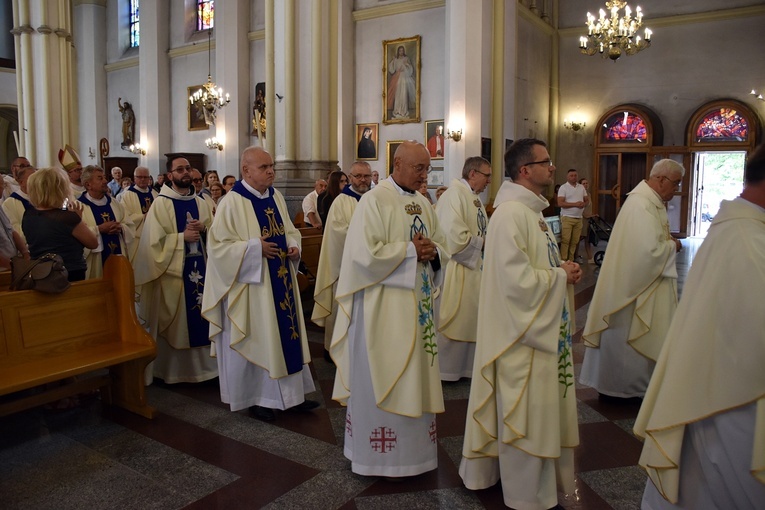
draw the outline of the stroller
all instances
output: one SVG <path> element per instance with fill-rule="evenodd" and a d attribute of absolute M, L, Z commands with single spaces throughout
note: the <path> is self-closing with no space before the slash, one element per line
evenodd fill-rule
<path fill-rule="evenodd" d="M 589 223 L 587 241 L 592 245 L 597 247 L 600 241 L 603 240 L 607 242 L 610 238 L 612 226 L 600 217 L 594 216 L 589 218 Z M 599 250 L 594 255 L 594 261 L 599 268 L 602 264 L 605 250 Z"/>

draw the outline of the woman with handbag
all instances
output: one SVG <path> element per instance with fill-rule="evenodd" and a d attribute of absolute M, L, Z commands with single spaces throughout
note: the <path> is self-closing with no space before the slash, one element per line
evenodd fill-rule
<path fill-rule="evenodd" d="M 69 282 L 84 280 L 87 267 L 84 255 L 84 248 L 96 249 L 99 244 L 96 234 L 82 222 L 82 203 L 72 199 L 68 177 L 63 170 L 54 168 L 45 168 L 39 170 L 29 177 L 27 188 L 30 201 L 34 208 L 26 211 L 22 220 L 22 229 L 27 235 L 27 241 L 32 259 L 37 258 L 49 253 L 55 253 L 61 257 L 68 272 Z"/>

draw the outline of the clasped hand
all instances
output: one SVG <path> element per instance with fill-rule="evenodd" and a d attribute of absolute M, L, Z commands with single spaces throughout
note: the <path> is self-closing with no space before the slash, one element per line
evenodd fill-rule
<path fill-rule="evenodd" d="M 120 233 L 122 228 L 120 223 L 116 221 L 106 221 L 101 224 L 98 227 L 99 232 L 103 234 L 116 234 Z"/>
<path fill-rule="evenodd" d="M 435 259 L 437 255 L 437 249 L 434 243 L 430 239 L 425 237 L 422 233 L 418 233 L 412 238 L 412 242 L 414 245 L 416 250 L 418 262 L 430 261 Z"/>
<path fill-rule="evenodd" d="M 200 233 L 204 231 L 204 225 L 198 220 L 189 220 L 184 231 L 184 242 L 195 242 L 200 240 Z"/>
<path fill-rule="evenodd" d="M 264 236 L 260 239 L 261 241 L 262 253 L 265 258 L 272 259 L 280 255 L 280 249 L 277 243 L 267 241 L 268 236 Z M 293 261 L 297 261 L 300 257 L 300 253 L 298 248 L 293 246 L 288 248 L 286 257 Z"/>
<path fill-rule="evenodd" d="M 569 261 L 564 261 L 560 267 L 566 272 L 568 284 L 575 284 L 581 280 L 582 274 L 581 266 L 577 263 Z"/>

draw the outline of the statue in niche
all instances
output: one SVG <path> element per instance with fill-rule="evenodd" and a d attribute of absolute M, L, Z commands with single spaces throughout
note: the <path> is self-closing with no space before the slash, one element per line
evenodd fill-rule
<path fill-rule="evenodd" d="M 265 82 L 256 84 L 256 98 L 253 107 L 252 135 L 260 139 L 262 144 L 266 134 L 266 113 L 265 90 Z"/>
<path fill-rule="evenodd" d="M 118 104 L 119 110 L 122 116 L 122 133 L 123 139 L 121 145 L 122 148 L 127 148 L 134 144 L 135 138 L 135 115 L 131 104 L 128 102 L 121 103 L 121 98 L 118 98 Z"/>

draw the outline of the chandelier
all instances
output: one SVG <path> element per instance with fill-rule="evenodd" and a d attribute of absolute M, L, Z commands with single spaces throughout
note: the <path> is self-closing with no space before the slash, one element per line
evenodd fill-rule
<path fill-rule="evenodd" d="M 198 90 L 192 94 L 189 98 L 190 103 L 195 106 L 200 114 L 204 116 L 205 125 L 209 126 L 214 124 L 217 110 L 224 107 L 231 101 L 228 93 L 224 96 L 223 89 L 219 87 L 212 81 L 211 74 L 211 39 L 212 29 L 209 29 L 208 36 L 208 73 L 207 82 Z"/>
<path fill-rule="evenodd" d="M 643 40 L 637 33 L 642 26 L 643 15 L 640 6 L 636 8 L 635 17 L 632 16 L 632 12 L 626 1 L 616 0 L 608 0 L 606 6 L 610 12 L 610 17 L 606 17 L 606 12 L 600 8 L 598 20 L 588 11 L 586 25 L 588 29 L 588 35 L 580 37 L 579 45 L 581 53 L 591 56 L 599 52 L 603 58 L 609 58 L 614 61 L 620 58 L 622 54 L 633 55 L 649 47 L 652 33 L 649 28 L 645 28 Z M 620 17 L 619 12 L 622 8 L 626 9 L 624 16 Z"/>

